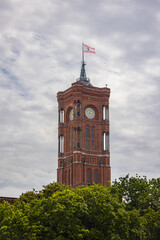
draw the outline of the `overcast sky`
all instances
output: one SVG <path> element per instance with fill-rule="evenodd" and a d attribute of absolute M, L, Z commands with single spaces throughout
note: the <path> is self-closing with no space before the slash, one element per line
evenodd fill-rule
<path fill-rule="evenodd" d="M 87 76 L 95 87 L 103 87 L 107 84 L 111 90 L 110 105 L 110 136 L 112 181 L 129 173 L 131 177 L 137 174 L 151 178 L 160 178 L 160 50 L 160 0 L 48 0 L 0 0 L 0 196 L 18 196 L 23 192 L 34 189 L 39 190 L 45 185 L 56 180 L 57 158 L 57 118 L 57 107 L 56 92 L 66 90 L 79 77 L 81 62 L 81 48 L 82 42 L 96 49 L 96 54 L 85 54 Z"/>

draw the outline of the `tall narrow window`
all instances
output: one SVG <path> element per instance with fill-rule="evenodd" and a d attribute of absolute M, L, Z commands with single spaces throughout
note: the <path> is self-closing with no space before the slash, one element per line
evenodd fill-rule
<path fill-rule="evenodd" d="M 87 169 L 87 185 L 89 185 L 90 187 L 91 183 L 91 169 Z"/>
<path fill-rule="evenodd" d="M 102 119 L 105 120 L 106 118 L 106 107 L 104 105 L 102 108 Z"/>
<path fill-rule="evenodd" d="M 91 150 L 94 150 L 94 126 L 92 126 L 91 129 Z"/>
<path fill-rule="evenodd" d="M 73 147 L 76 148 L 77 143 L 76 132 L 76 128 L 74 128 L 73 131 Z"/>
<path fill-rule="evenodd" d="M 80 147 L 82 147 L 82 129 L 80 129 Z"/>
<path fill-rule="evenodd" d="M 106 107 L 106 120 L 109 121 L 109 109 L 110 108 Z"/>
<path fill-rule="evenodd" d="M 98 182 L 98 170 L 95 170 L 94 173 L 94 183 L 97 184 Z"/>
<path fill-rule="evenodd" d="M 64 123 L 64 110 L 62 108 L 59 113 L 59 121 L 60 123 Z"/>
<path fill-rule="evenodd" d="M 75 149 L 77 146 L 77 128 L 75 128 Z"/>
<path fill-rule="evenodd" d="M 103 150 L 106 151 L 106 135 L 104 131 L 103 134 Z"/>
<path fill-rule="evenodd" d="M 105 151 L 109 151 L 109 133 L 105 133 L 104 131 L 103 136 L 103 150 Z"/>
<path fill-rule="evenodd" d="M 60 147 L 59 146 L 60 153 L 64 153 L 64 136 L 62 134 L 60 137 L 60 141 L 59 145 Z"/>
<path fill-rule="evenodd" d="M 109 151 L 109 133 L 106 133 L 106 151 Z"/>
<path fill-rule="evenodd" d="M 90 136 L 89 130 L 89 126 L 86 126 L 86 150 L 89 150 L 89 134 Z"/>
<path fill-rule="evenodd" d="M 72 130 L 72 126 L 70 129 L 70 134 L 69 132 L 70 136 L 70 151 L 72 151 L 73 138 Z"/>
<path fill-rule="evenodd" d="M 108 106 L 103 106 L 102 109 L 102 119 L 105 120 L 109 121 L 109 110 Z"/>
<path fill-rule="evenodd" d="M 80 100 L 77 100 L 77 116 L 80 116 Z"/>

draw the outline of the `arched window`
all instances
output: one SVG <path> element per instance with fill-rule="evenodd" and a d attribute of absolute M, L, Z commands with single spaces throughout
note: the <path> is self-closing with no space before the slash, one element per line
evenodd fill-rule
<path fill-rule="evenodd" d="M 109 110 L 108 106 L 103 106 L 102 109 L 102 120 L 106 120 L 109 121 Z"/>
<path fill-rule="evenodd" d="M 77 146 L 77 129 L 75 127 L 73 130 L 73 147 L 76 148 Z"/>
<path fill-rule="evenodd" d="M 79 118 L 80 114 L 80 100 L 77 100 L 77 115 Z"/>
<path fill-rule="evenodd" d="M 94 150 L 94 126 L 92 126 L 91 129 L 91 150 Z"/>
<path fill-rule="evenodd" d="M 110 108 L 106 107 L 106 120 L 109 121 L 109 109 Z"/>
<path fill-rule="evenodd" d="M 82 147 L 82 129 L 80 129 L 80 147 Z"/>
<path fill-rule="evenodd" d="M 106 107 L 104 105 L 102 108 L 102 119 L 105 120 L 106 118 Z"/>
<path fill-rule="evenodd" d="M 89 150 L 89 140 L 90 132 L 88 124 L 86 127 L 86 150 Z"/>
<path fill-rule="evenodd" d="M 97 184 L 98 182 L 98 170 L 94 170 L 94 183 Z"/>
<path fill-rule="evenodd" d="M 109 151 L 109 133 L 106 133 L 106 151 Z"/>
<path fill-rule="evenodd" d="M 70 138 L 69 137 L 70 144 L 69 142 L 70 146 L 70 151 L 72 151 L 73 146 L 72 148 L 73 140 L 73 135 L 72 126 L 69 130 Z"/>
<path fill-rule="evenodd" d="M 62 134 L 59 139 L 59 151 L 60 153 L 64 153 L 64 136 Z"/>
<path fill-rule="evenodd" d="M 109 133 L 107 133 L 103 132 L 103 150 L 105 151 L 109 151 Z"/>
<path fill-rule="evenodd" d="M 89 185 L 90 187 L 91 183 L 91 169 L 87 169 L 87 185 Z"/>
<path fill-rule="evenodd" d="M 104 131 L 103 134 L 103 150 L 106 151 L 106 135 Z"/>
<path fill-rule="evenodd" d="M 64 110 L 62 108 L 59 113 L 59 121 L 60 123 L 64 123 Z"/>

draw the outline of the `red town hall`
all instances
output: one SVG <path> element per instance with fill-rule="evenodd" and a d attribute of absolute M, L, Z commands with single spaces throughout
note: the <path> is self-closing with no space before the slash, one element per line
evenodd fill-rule
<path fill-rule="evenodd" d="M 94 87 L 90 82 L 89 78 L 86 77 L 85 66 L 84 60 L 82 62 L 80 77 L 76 82 L 72 83 L 71 87 L 64 91 L 57 92 L 57 96 L 59 117 L 58 124 L 58 158 L 57 181 L 75 187 L 81 185 L 90 185 L 94 183 L 98 184 L 99 183 L 105 186 L 111 179 L 110 155 L 109 142 L 109 105 L 110 89 L 106 87 L 102 88 Z"/>

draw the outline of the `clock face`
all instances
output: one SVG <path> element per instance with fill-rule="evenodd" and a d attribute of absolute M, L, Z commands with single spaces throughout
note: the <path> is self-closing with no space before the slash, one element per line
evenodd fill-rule
<path fill-rule="evenodd" d="M 73 120 L 73 110 L 72 108 L 69 114 L 70 121 L 71 120 Z"/>
<path fill-rule="evenodd" d="M 90 119 L 93 119 L 95 116 L 95 111 L 91 108 L 86 108 L 85 113 L 86 117 Z"/>

